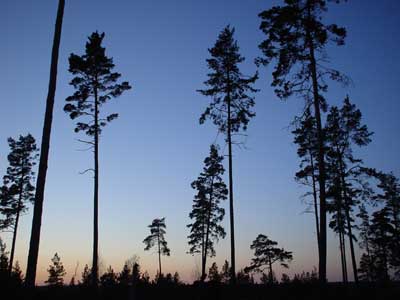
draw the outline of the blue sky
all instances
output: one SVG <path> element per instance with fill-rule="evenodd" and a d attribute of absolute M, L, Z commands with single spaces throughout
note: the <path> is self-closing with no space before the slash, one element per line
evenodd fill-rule
<path fill-rule="evenodd" d="M 96 30 L 106 32 L 105 45 L 123 79 L 130 82 L 134 88 L 104 107 L 105 113 L 118 112 L 120 117 L 104 130 L 100 146 L 100 255 L 104 268 L 110 264 L 119 271 L 125 259 L 136 253 L 140 257 L 142 267 L 153 275 L 157 267 L 156 255 L 143 251 L 143 240 L 147 233 L 147 226 L 154 217 L 166 217 L 167 237 L 172 253 L 171 257 L 164 259 L 165 271 L 179 271 L 184 279 L 190 281 L 199 269 L 199 259 L 187 254 L 187 223 L 194 193 L 190 185 L 201 170 L 204 157 L 208 154 L 209 146 L 216 139 L 217 129 L 209 122 L 199 126 L 198 119 L 210 100 L 197 93 L 206 79 L 207 69 L 205 60 L 219 33 L 228 24 L 234 26 L 241 53 L 246 59 L 241 68 L 246 75 L 257 71 L 253 61 L 260 53 L 257 46 L 262 40 L 257 13 L 282 1 L 238 0 L 170 1 L 70 0 L 66 2 L 59 61 L 59 70 L 43 221 L 38 274 L 39 283 L 46 275 L 46 268 L 55 252 L 59 252 L 70 278 L 79 260 L 78 274 L 90 262 L 92 238 L 92 177 L 78 173 L 92 166 L 92 154 L 78 150 L 84 147 L 75 140 L 83 137 L 73 132 L 74 124 L 62 110 L 66 97 L 74 92 L 68 83 L 72 77 L 68 72 L 68 57 L 70 53 L 83 54 L 86 37 Z M 309 270 L 318 263 L 312 215 L 302 213 L 305 208 L 299 197 L 304 191 L 293 179 L 299 164 L 288 125 L 302 107 L 302 101 L 294 98 L 285 103 L 277 99 L 270 87 L 271 69 L 260 68 L 260 80 L 255 85 L 261 90 L 256 96 L 256 117 L 250 122 L 245 150 L 234 149 L 234 167 L 237 259 L 239 268 L 248 264 L 252 255 L 249 246 L 259 233 L 264 233 L 295 254 L 288 274 Z M 335 84 L 330 85 L 327 97 L 330 104 L 339 104 L 347 94 L 363 113 L 364 121 L 375 134 L 370 146 L 357 152 L 369 166 L 400 175 L 398 132 L 400 128 L 399 74 L 400 64 L 399 19 L 400 3 L 395 0 L 373 1 L 354 0 L 340 5 L 332 5 L 326 18 L 347 28 L 348 36 L 344 47 L 328 49 L 332 65 L 352 77 L 353 85 L 344 88 Z M 0 112 L 0 172 L 4 174 L 7 162 L 7 137 L 30 132 L 40 141 L 57 1 L 14 1 L 1 1 L 0 8 L 0 73 L 2 105 Z M 25 271 L 32 213 L 28 213 L 22 220 L 17 243 L 17 258 Z M 338 242 L 332 234 L 329 239 L 328 274 L 331 280 L 340 280 Z M 209 261 L 217 261 L 220 266 L 229 256 L 229 235 L 217 246 L 217 256 Z M 3 237 L 9 246 L 11 234 L 2 233 Z M 223 224 L 228 231 L 227 217 Z M 217 140 L 224 143 L 220 135 Z"/>

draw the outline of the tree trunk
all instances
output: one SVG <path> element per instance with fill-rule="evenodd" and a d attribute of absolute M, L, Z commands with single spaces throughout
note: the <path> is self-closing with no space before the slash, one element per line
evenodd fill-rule
<path fill-rule="evenodd" d="M 327 243 L 326 199 L 325 182 L 325 163 L 324 158 L 325 154 L 324 145 L 324 135 L 322 127 L 320 108 L 319 88 L 318 86 L 316 64 L 314 50 L 314 46 L 311 35 L 311 34 L 307 28 L 307 45 L 309 49 L 310 61 L 310 66 L 312 81 L 314 110 L 317 128 L 318 152 L 318 159 L 319 175 L 318 179 L 319 183 L 320 213 L 320 229 L 319 252 L 319 279 L 322 283 L 326 283 Z M 311 14 L 310 7 L 308 7 L 309 18 L 311 18 Z"/>
<path fill-rule="evenodd" d="M 202 277 L 201 281 L 204 281 L 206 276 L 205 272 L 206 266 L 207 257 L 208 253 L 208 247 L 210 228 L 210 221 L 212 208 L 213 190 L 213 184 L 214 178 L 212 178 L 211 182 L 211 186 L 208 211 L 207 223 L 206 232 L 205 246 L 204 249 L 205 249 L 204 253 L 204 257 L 202 263 Z"/>
<path fill-rule="evenodd" d="M 31 234 L 25 284 L 26 286 L 31 287 L 35 286 L 36 271 L 40 239 L 41 222 L 43 206 L 45 185 L 46 179 L 48 158 L 50 142 L 52 120 L 57 77 L 57 68 L 63 16 L 65 3 L 65 0 L 59 0 L 55 29 L 52 52 L 49 84 L 43 130 L 42 135 L 41 149 L 35 197 Z"/>
<path fill-rule="evenodd" d="M 162 273 L 161 264 L 161 252 L 160 241 L 160 237 L 158 233 L 158 248 L 159 264 L 159 278 L 160 278 Z M 159 227 L 158 230 L 160 230 Z"/>
<path fill-rule="evenodd" d="M 17 212 L 15 221 L 14 228 L 12 243 L 11 251 L 10 255 L 9 268 L 9 275 L 11 278 L 13 263 L 15 251 L 16 240 L 18 227 L 19 221 L 20 213 L 22 206 L 22 196 L 23 190 L 22 192 L 23 186 L 21 183 L 19 197 L 17 207 Z M 23 182 L 23 177 L 21 180 L 22 184 Z"/>
<path fill-rule="evenodd" d="M 230 215 L 230 222 L 231 244 L 231 283 L 236 285 L 235 257 L 235 249 L 234 226 L 234 219 L 233 196 L 233 180 L 232 157 L 232 152 L 231 129 L 231 101 L 229 92 L 229 88 L 228 91 L 227 97 L 228 103 L 228 118 L 227 123 L 228 148 L 229 170 L 229 193 Z"/>
<path fill-rule="evenodd" d="M 350 205 L 347 193 L 345 178 L 344 173 L 344 168 L 343 161 L 341 158 L 339 159 L 340 167 L 341 182 L 343 194 L 344 199 L 346 220 L 348 233 L 350 248 L 351 255 L 354 280 L 357 285 L 359 281 L 358 276 L 357 265 L 355 255 L 353 240 L 351 221 L 350 212 Z"/>
<path fill-rule="evenodd" d="M 313 156 L 311 153 L 311 151 L 309 151 L 311 167 L 312 169 L 312 178 L 313 198 L 314 210 L 315 218 L 316 232 L 317 236 L 318 254 L 319 252 L 320 235 L 319 226 L 318 205 L 317 200 L 316 179 L 316 178 L 314 170 L 314 163 Z"/>
<path fill-rule="evenodd" d="M 272 286 L 273 282 L 273 276 L 272 263 L 270 258 L 269 261 L 269 282 Z"/>
<path fill-rule="evenodd" d="M 98 281 L 98 200 L 99 178 L 99 164 L 98 153 L 99 149 L 98 144 L 99 144 L 98 119 L 98 100 L 97 81 L 96 77 L 95 89 L 94 87 L 95 105 L 94 120 L 95 124 L 94 141 L 94 208 L 93 213 L 94 217 L 93 226 L 93 246 L 92 269 L 92 284 L 97 287 Z"/>

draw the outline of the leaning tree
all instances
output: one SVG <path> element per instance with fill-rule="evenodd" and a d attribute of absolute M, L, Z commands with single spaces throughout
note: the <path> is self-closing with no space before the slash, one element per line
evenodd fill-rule
<path fill-rule="evenodd" d="M 259 46 L 264 56 L 255 61 L 259 64 L 267 65 L 276 60 L 276 64 L 272 74 L 273 78 L 272 85 L 278 98 L 286 99 L 293 95 L 297 95 L 305 99 L 306 108 L 313 108 L 313 114 L 316 124 L 317 153 L 320 211 L 319 216 L 320 220 L 319 241 L 319 278 L 322 282 L 326 282 L 327 232 L 327 216 L 325 182 L 325 164 L 324 137 L 321 112 L 326 110 L 327 104 L 322 94 L 328 89 L 327 80 L 332 80 L 347 83 L 348 79 L 338 71 L 331 68 L 326 64 L 327 58 L 326 48 L 331 42 L 337 45 L 343 45 L 347 30 L 334 24 L 327 25 L 322 22 L 323 15 L 327 10 L 328 6 L 326 0 L 285 0 L 284 6 L 275 6 L 258 14 L 261 19 L 260 29 L 267 37 Z"/>
<path fill-rule="evenodd" d="M 72 53 L 69 58 L 69 72 L 75 76 L 70 83 L 76 90 L 74 94 L 66 98 L 67 103 L 64 107 L 64 111 L 69 114 L 71 119 L 81 118 L 82 122 L 76 122 L 75 133 L 83 131 L 86 135 L 90 137 L 90 141 L 84 140 L 79 141 L 89 145 L 94 154 L 94 168 L 89 170 L 94 171 L 94 205 L 93 244 L 92 275 L 93 284 L 97 286 L 98 280 L 98 217 L 99 163 L 99 139 L 103 128 L 110 122 L 118 117 L 118 114 L 114 113 L 103 116 L 100 110 L 108 101 L 119 96 L 131 87 L 128 82 L 117 83 L 122 74 L 116 72 L 112 72 L 115 65 L 112 58 L 106 56 L 105 49 L 102 44 L 105 34 L 95 31 L 87 40 L 85 52 L 81 57 Z"/>
<path fill-rule="evenodd" d="M 209 156 L 204 161 L 204 168 L 197 180 L 193 181 L 191 185 L 197 192 L 194 198 L 192 210 L 188 216 L 194 221 L 186 227 L 190 227 L 190 235 L 188 236 L 190 248 L 189 253 L 194 254 L 201 253 L 202 263 L 201 280 L 204 281 L 206 277 L 206 266 L 207 256 L 211 257 L 215 256 L 214 240 L 218 242 L 219 238 L 224 238 L 226 234 L 224 229 L 221 225 L 225 212 L 224 208 L 220 207 L 220 202 L 226 200 L 228 192 L 227 188 L 221 176 L 225 171 L 222 163 L 223 157 L 218 154 L 217 146 L 211 144 Z"/>
<path fill-rule="evenodd" d="M 226 141 L 228 145 L 229 181 L 229 201 L 231 252 L 231 278 L 233 284 L 236 280 L 235 263 L 234 213 L 233 202 L 234 202 L 233 189 L 232 138 L 232 134 L 236 133 L 242 130 L 245 131 L 250 120 L 256 114 L 251 110 L 255 103 L 252 94 L 258 91 L 252 86 L 258 78 L 258 74 L 249 77 L 242 74 L 238 65 L 246 59 L 240 55 L 237 42 L 234 38 L 234 29 L 227 26 L 220 34 L 213 48 L 209 49 L 211 56 L 207 61 L 208 67 L 211 71 L 208 75 L 208 80 L 203 83 L 209 88 L 199 91 L 202 95 L 212 97 L 212 101 L 200 117 L 200 124 L 204 123 L 206 119 L 211 119 L 218 128 L 218 130 L 226 135 Z"/>
<path fill-rule="evenodd" d="M 165 238 L 166 230 L 165 218 L 159 218 L 161 219 L 156 218 L 152 222 L 148 227 L 150 228 L 150 235 L 146 237 L 142 242 L 147 246 L 143 249 L 147 251 L 156 246 L 158 255 L 159 265 L 159 277 L 163 276 L 162 275 L 161 260 L 161 255 L 170 256 L 170 250 L 167 245 L 167 242 Z"/>

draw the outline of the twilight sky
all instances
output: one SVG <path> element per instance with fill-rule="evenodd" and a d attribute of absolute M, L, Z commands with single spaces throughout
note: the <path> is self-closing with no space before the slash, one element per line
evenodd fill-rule
<path fill-rule="evenodd" d="M 143 269 L 154 275 L 157 267 L 156 255 L 144 251 L 142 241 L 148 233 L 147 226 L 156 217 L 166 217 L 168 243 L 171 249 L 171 257 L 163 259 L 163 272 L 173 272 L 178 270 L 184 280 L 192 281 L 200 266 L 200 259 L 187 254 L 188 217 L 194 193 L 189 184 L 199 175 L 210 144 L 216 139 L 217 129 L 209 122 L 200 126 L 197 120 L 210 100 L 195 91 L 202 88 L 207 72 L 205 60 L 219 33 L 228 24 L 234 26 L 242 55 L 248 59 L 241 66 L 242 72 L 249 75 L 257 70 L 252 60 L 260 54 L 257 46 L 262 40 L 257 13 L 282 1 L 240 0 L 135 0 L 66 0 L 59 61 L 58 80 L 43 218 L 37 282 L 42 283 L 47 276 L 46 270 L 52 256 L 58 252 L 67 270 L 67 283 L 79 261 L 78 279 L 85 263 L 91 263 L 93 186 L 91 174 L 79 175 L 79 171 L 92 167 L 92 152 L 77 151 L 85 147 L 75 140 L 84 136 L 73 133 L 74 124 L 63 111 L 65 98 L 73 93 L 68 72 L 68 57 L 70 53 L 83 54 L 86 37 L 96 30 L 106 32 L 105 45 L 123 79 L 129 81 L 134 88 L 104 107 L 105 112 L 118 112 L 121 116 L 104 130 L 100 146 L 100 254 L 103 271 L 110 264 L 119 272 L 125 260 L 134 254 L 138 255 Z M 305 207 L 299 196 L 305 191 L 293 179 L 299 163 L 288 125 L 302 107 L 302 101 L 294 98 L 285 103 L 277 99 L 270 87 L 271 71 L 261 67 L 255 109 L 257 116 L 250 122 L 245 149 L 234 149 L 234 175 L 237 260 L 238 269 L 247 265 L 253 255 L 248 247 L 259 233 L 265 234 L 295 254 L 287 274 L 309 271 L 318 264 L 313 218 L 311 214 L 303 214 Z M 369 1 L 353 0 L 341 5 L 332 5 L 327 18 L 349 30 L 345 47 L 329 49 L 329 54 L 334 66 L 351 77 L 354 84 L 345 88 L 332 83 L 327 97 L 329 104 L 339 104 L 347 94 L 363 113 L 364 121 L 375 134 L 370 146 L 357 152 L 369 166 L 400 175 L 400 142 L 398 135 L 400 128 L 399 74 L 400 64 L 400 2 L 396 0 Z M 57 4 L 56 0 L 29 1 L 3 0 L 0 4 L 0 74 L 2 106 L 0 113 L 0 175 L 4 174 L 7 163 L 6 156 L 9 150 L 5 139 L 30 132 L 40 141 L 47 90 L 51 49 Z M 16 257 L 25 272 L 32 214 L 30 210 L 22 219 L 17 242 Z M 331 233 L 328 242 L 328 276 L 330 280 L 340 280 L 338 241 Z M 208 262 L 216 261 L 220 267 L 229 255 L 228 217 L 223 223 L 228 234 L 217 246 L 217 256 Z M 7 245 L 11 246 L 11 233 L 0 233 Z M 223 140 L 220 135 L 217 140 L 223 147 Z"/>

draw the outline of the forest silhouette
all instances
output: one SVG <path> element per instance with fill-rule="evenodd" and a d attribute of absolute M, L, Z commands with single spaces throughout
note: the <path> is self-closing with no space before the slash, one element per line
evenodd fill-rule
<path fill-rule="evenodd" d="M 103 44 L 108 35 L 100 30 L 88 34 L 87 41 L 82 40 L 80 54 L 71 53 L 68 62 L 73 94 L 64 99 L 64 111 L 74 123 L 74 132 L 79 136 L 78 141 L 93 153 L 92 167 L 81 172 L 93 174 L 93 237 L 92 260 L 79 275 L 76 268 L 70 282 L 63 282 L 66 272 L 62 260 L 62 253 L 55 253 L 47 268 L 48 278 L 43 286 L 37 285 L 37 271 L 46 182 L 57 79 L 59 49 L 62 45 L 65 0 L 58 0 L 51 57 L 50 72 L 42 136 L 34 138 L 31 134 L 8 138 L 9 151 L 6 170 L 0 191 L 0 231 L 13 233 L 11 248 L 0 237 L 0 281 L 5 299 L 155 299 L 161 297 L 175 299 L 354 299 L 395 299 L 400 296 L 400 181 L 393 172 L 386 172 L 365 164 L 357 149 L 368 146 L 375 135 L 363 120 L 361 111 L 347 94 L 343 94 L 341 105 L 332 105 L 327 93 L 329 85 L 336 82 L 346 87 L 352 80 L 334 67 L 336 62 L 329 62 L 329 50 L 347 43 L 347 29 L 337 24 L 325 23 L 329 6 L 346 6 L 346 1 L 303 0 L 282 0 L 280 5 L 268 8 L 258 14 L 263 41 L 258 45 L 259 57 L 255 58 L 251 75 L 242 73 L 242 64 L 245 60 L 235 36 L 235 26 L 228 25 L 215 33 L 216 42 L 208 46 L 207 71 L 197 91 L 207 103 L 205 110 L 197 112 L 199 125 L 211 122 L 216 134 L 223 136 L 223 142 L 203 145 L 209 151 L 203 162 L 199 161 L 199 175 L 190 183 L 193 190 L 192 208 L 188 216 L 187 255 L 200 256 L 201 272 L 193 283 L 181 280 L 178 264 L 174 273 L 163 273 L 162 262 L 164 256 L 174 256 L 174 249 L 168 247 L 168 222 L 175 221 L 159 215 L 155 206 L 148 237 L 142 237 L 145 251 L 156 251 L 158 268 L 155 277 L 151 279 L 136 255 L 127 260 L 119 273 L 110 265 L 103 274 L 99 267 L 99 190 L 101 138 L 107 139 L 106 126 L 118 118 L 119 113 L 107 113 L 106 104 L 125 93 L 135 93 L 135 78 L 125 79 L 108 53 L 112 53 L 112 43 L 107 50 Z M 270 236 L 270 232 L 260 232 L 248 246 L 254 254 L 249 265 L 238 270 L 235 249 L 235 215 L 241 213 L 235 209 L 234 187 L 240 185 L 241 176 L 234 177 L 235 160 L 240 154 L 236 149 L 244 144 L 240 137 L 248 133 L 248 126 L 256 114 L 257 89 L 254 84 L 259 80 L 259 72 L 269 72 L 273 81 L 261 83 L 272 86 L 277 99 L 301 101 L 303 108 L 290 125 L 299 161 L 298 169 L 294 176 L 297 183 L 308 190 L 304 196 L 315 225 L 315 246 L 318 251 L 318 268 L 291 276 L 284 273 L 277 279 L 275 269 L 278 265 L 286 269 L 296 257 L 296 253 L 280 246 L 279 236 Z M 25 275 L 15 256 L 19 220 L 31 205 L 33 212 L 27 267 Z M 327 236 L 329 229 L 336 235 L 340 258 L 341 282 L 327 282 Z M 221 266 L 211 260 L 217 255 L 216 244 L 228 236 L 230 241 L 230 255 Z M 222 226 L 225 216 L 229 221 L 229 229 Z M 226 214 L 225 201 L 229 207 Z"/>

